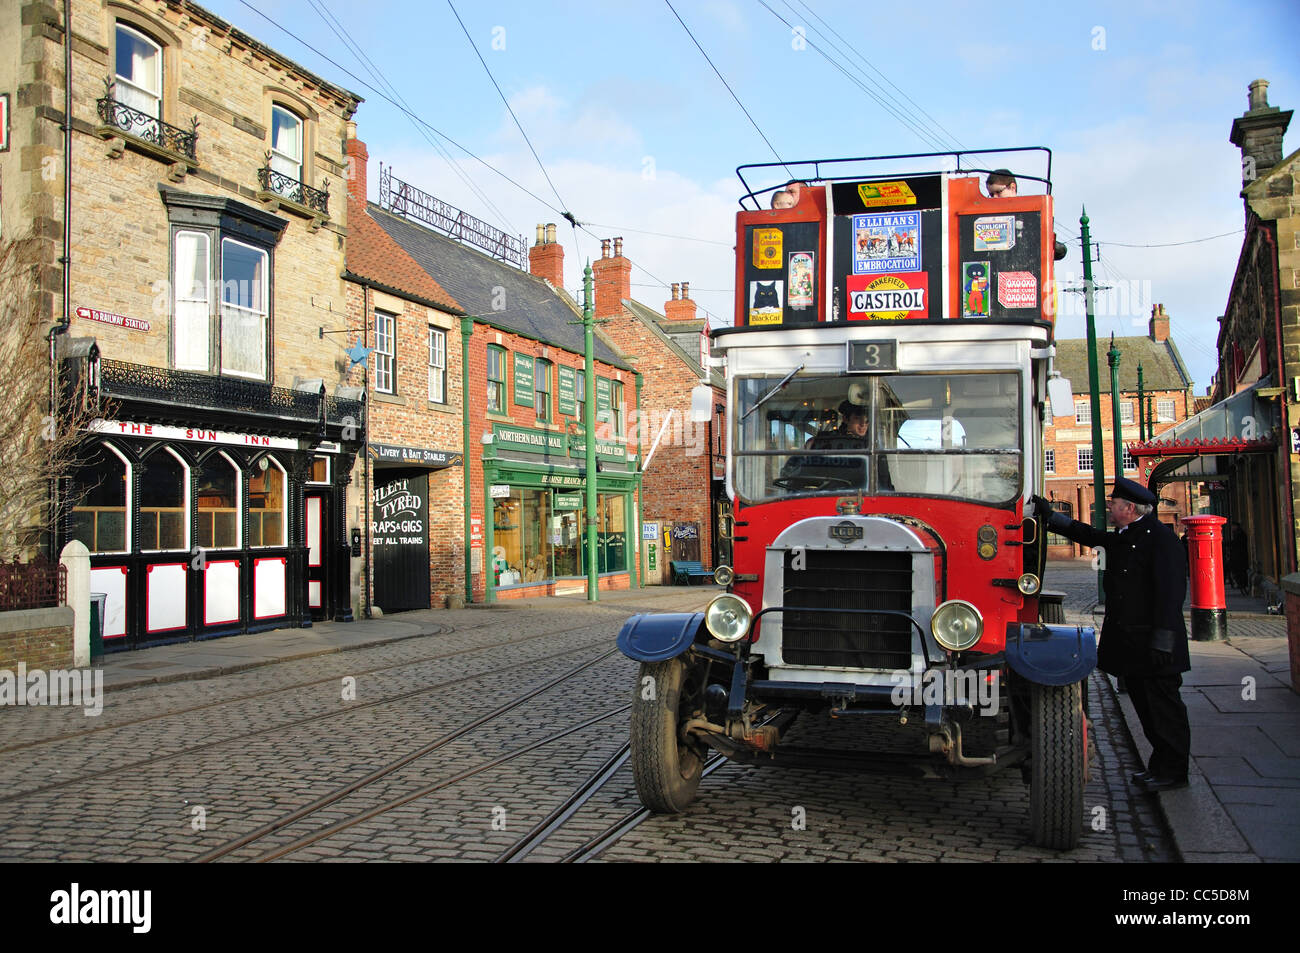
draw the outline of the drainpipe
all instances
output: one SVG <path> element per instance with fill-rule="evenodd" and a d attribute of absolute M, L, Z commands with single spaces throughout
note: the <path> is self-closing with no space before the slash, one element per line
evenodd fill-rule
<path fill-rule="evenodd" d="M 469 396 L 470 378 L 469 374 L 470 346 L 473 324 L 472 316 L 461 316 L 460 326 L 462 345 L 462 416 L 463 432 L 462 436 L 463 456 L 462 461 L 464 524 L 464 581 L 466 606 L 472 603 L 471 545 L 472 528 L 471 509 L 472 504 L 471 487 L 471 455 L 470 430 L 471 426 Z"/>
<path fill-rule="evenodd" d="M 362 458 L 363 470 L 362 536 L 364 541 L 363 560 L 363 612 L 366 619 L 372 618 L 371 603 L 371 560 L 372 556 L 371 517 L 371 502 L 369 472 L 370 468 L 369 443 L 370 423 L 368 419 L 369 405 L 368 389 L 369 377 L 369 367 L 368 362 L 363 368 L 363 394 L 366 417 L 366 427 L 363 436 Z M 371 319 L 371 298 L 369 284 L 363 284 L 363 308 L 362 347 L 368 347 L 368 330 Z"/>
<path fill-rule="evenodd" d="M 52 420 L 58 421 L 59 413 L 59 396 L 58 392 L 59 370 L 56 336 L 68 333 L 70 325 L 70 246 L 72 111 L 72 88 L 71 0 L 63 0 L 64 51 L 64 119 L 62 128 L 64 141 L 62 254 L 59 260 L 62 272 L 61 279 L 62 311 L 59 324 L 53 325 L 47 335 L 50 365 L 50 393 L 49 412 Z M 58 537 L 57 524 L 59 512 L 58 481 L 52 480 L 50 486 L 50 520 L 49 555 L 51 559 L 57 558 L 55 551 Z"/>

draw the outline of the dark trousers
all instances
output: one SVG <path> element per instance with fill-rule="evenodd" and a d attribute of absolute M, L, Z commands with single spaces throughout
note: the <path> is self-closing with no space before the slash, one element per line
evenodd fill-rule
<path fill-rule="evenodd" d="M 1153 749 L 1147 767 L 1152 774 L 1163 778 L 1182 779 L 1187 778 L 1190 752 L 1190 730 L 1186 708 L 1180 694 L 1181 675 L 1155 677 L 1125 676 L 1125 684 L 1145 735 Z"/>

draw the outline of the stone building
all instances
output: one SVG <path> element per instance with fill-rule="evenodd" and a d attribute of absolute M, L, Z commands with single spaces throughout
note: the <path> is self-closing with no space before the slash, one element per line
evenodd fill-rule
<path fill-rule="evenodd" d="M 648 460 L 643 477 L 644 520 L 656 524 L 656 546 L 661 547 L 654 570 L 647 569 L 648 583 L 670 582 L 668 563 L 672 560 L 699 560 L 708 568 L 730 560 L 730 553 L 719 527 L 732 510 L 725 492 L 725 381 L 718 372 L 701 367 L 702 355 L 707 355 L 707 327 L 689 296 L 689 283 L 674 284 L 662 315 L 630 297 L 631 262 L 623 255 L 622 238 L 603 241 L 601 258 L 595 262 L 595 312 L 601 334 L 623 353 L 638 356 L 636 366 L 643 379 L 642 401 L 630 432 L 639 443 L 641 455 Z M 692 390 L 703 382 L 710 386 L 709 420 L 700 423 L 691 419 Z"/>
<path fill-rule="evenodd" d="M 1151 471 L 1133 449 L 1139 445 L 1142 409 L 1138 405 L 1138 374 L 1141 367 L 1146 420 L 1157 438 L 1192 414 L 1193 383 L 1170 333 L 1170 319 L 1162 304 L 1153 305 L 1147 336 L 1114 338 L 1114 346 L 1120 352 L 1119 378 L 1122 476 L 1146 484 Z M 1084 522 L 1090 522 L 1095 494 L 1091 407 L 1086 339 L 1057 340 L 1056 369 L 1071 382 L 1074 394 L 1075 415 L 1064 417 L 1048 417 L 1044 429 L 1046 495 L 1058 510 Z M 1108 341 L 1099 340 L 1100 407 L 1106 484 L 1115 479 L 1113 410 L 1110 386 L 1110 371 L 1107 361 Z M 1189 512 L 1189 489 L 1186 483 L 1171 483 L 1161 490 L 1160 519 L 1173 525 Z M 1091 554 L 1089 550 L 1054 534 L 1049 538 L 1049 558 L 1069 558 Z"/>
<path fill-rule="evenodd" d="M 53 547 L 80 538 L 92 552 L 92 590 L 107 593 L 106 647 L 113 649 L 351 617 L 349 536 L 351 471 L 364 434 L 362 393 L 346 384 L 342 341 L 322 333 L 344 326 L 346 208 L 339 198 L 345 178 L 344 129 L 361 98 L 311 73 L 188 0 L 70 0 L 71 30 L 65 29 L 62 4 L 7 2 L 0 23 L 0 91 L 11 91 L 10 150 L 0 154 L 1 219 L 6 236 L 28 230 L 43 243 L 43 306 L 54 332 L 61 378 L 87 382 L 112 411 L 88 440 L 84 465 L 52 530 Z M 71 105 L 71 130 L 64 139 L 65 94 Z M 71 57 L 71 83 L 65 83 L 65 53 Z"/>
<path fill-rule="evenodd" d="M 555 225 L 538 227 L 537 243 L 531 247 L 393 177 L 391 169 L 380 171 L 380 202 L 365 205 L 365 221 L 378 227 L 349 236 L 350 264 L 380 247 L 397 249 L 401 258 L 383 251 L 390 274 L 411 260 L 423 276 L 393 276 L 365 312 L 370 343 L 376 345 L 385 305 L 395 310 L 396 377 L 390 393 L 382 389 L 376 362 L 369 381 L 371 418 L 377 442 L 396 448 L 388 466 L 372 452 L 376 495 L 394 481 L 428 480 L 428 559 L 434 599 L 455 589 L 479 601 L 584 591 L 587 555 L 582 533 L 586 471 L 582 416 L 586 399 L 582 313 L 563 289 L 563 248 L 555 239 Z M 600 588 L 626 588 L 638 582 L 638 460 L 625 432 L 629 407 L 637 406 L 637 375 L 632 365 L 604 341 L 595 341 L 596 488 L 597 569 Z M 444 405 L 424 392 L 434 352 L 418 340 L 420 329 L 445 331 L 447 399 Z M 426 281 L 424 308 L 406 318 L 419 280 Z M 364 145 L 350 140 L 355 174 L 364 176 Z M 446 454 L 414 470 L 410 464 L 424 449 Z M 375 599 L 379 600 L 381 543 L 375 542 Z M 410 348 L 412 372 L 403 370 L 402 349 Z M 354 316 L 360 321 L 359 298 L 353 294 Z"/>
<path fill-rule="evenodd" d="M 1214 470 L 1219 488 L 1212 496 L 1212 511 L 1241 526 L 1246 537 L 1252 584 L 1257 591 L 1276 597 L 1283 577 L 1296 571 L 1300 500 L 1300 324 L 1300 151 L 1284 157 L 1283 140 L 1293 112 L 1268 105 L 1267 80 L 1249 83 L 1248 110 L 1233 120 L 1228 140 L 1241 150 L 1245 232 L 1218 337 L 1219 365 L 1213 392 L 1214 404 L 1197 417 L 1195 431 L 1181 435 L 1175 450 Z"/>

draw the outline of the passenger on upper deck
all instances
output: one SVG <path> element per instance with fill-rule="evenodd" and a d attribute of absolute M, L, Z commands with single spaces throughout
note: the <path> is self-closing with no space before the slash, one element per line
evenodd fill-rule
<path fill-rule="evenodd" d="M 986 190 L 990 198 L 1006 198 L 1017 197 L 1017 181 L 1008 169 L 998 169 L 989 174 L 985 183 Z"/>
<path fill-rule="evenodd" d="M 778 209 L 792 208 L 798 203 L 788 190 L 777 190 L 773 195 L 771 201 L 771 208 Z"/>
<path fill-rule="evenodd" d="M 792 197 L 796 206 L 800 199 L 802 189 L 806 187 L 806 183 L 799 180 L 790 180 L 785 184 L 784 188 Z"/>
<path fill-rule="evenodd" d="M 997 169 L 988 175 L 984 184 L 990 198 L 1008 198 L 1017 197 L 1017 182 L 1013 174 L 1008 169 Z M 1060 261 L 1068 254 L 1066 246 L 1058 240 L 1054 233 L 1054 261 Z"/>

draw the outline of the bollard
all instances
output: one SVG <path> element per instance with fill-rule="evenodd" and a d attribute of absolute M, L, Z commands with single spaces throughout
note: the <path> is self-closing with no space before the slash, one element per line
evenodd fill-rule
<path fill-rule="evenodd" d="M 1184 517 L 1182 521 L 1188 528 L 1188 551 L 1191 600 L 1192 639 L 1199 641 L 1218 641 L 1226 638 L 1226 603 L 1223 572 L 1222 527 L 1226 522 L 1226 518 L 1210 515 Z"/>

